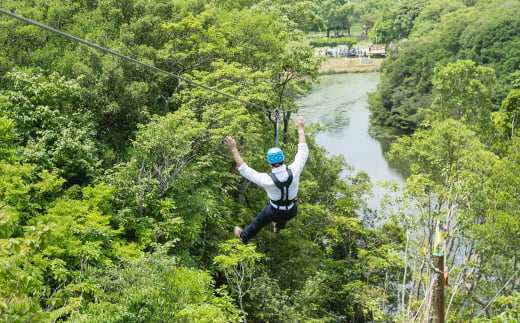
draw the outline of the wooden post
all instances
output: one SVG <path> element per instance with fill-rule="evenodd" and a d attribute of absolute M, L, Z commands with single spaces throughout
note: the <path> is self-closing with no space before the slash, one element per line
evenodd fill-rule
<path fill-rule="evenodd" d="M 432 301 L 433 309 L 433 323 L 445 323 L 445 289 L 444 266 L 444 255 L 440 256 L 433 256 L 433 265 L 435 269 L 436 278 L 436 282 L 434 286 Z"/>
<path fill-rule="evenodd" d="M 437 211 L 435 213 L 435 225 L 434 230 L 435 236 L 434 240 L 432 266 L 436 275 L 436 281 L 432 293 L 433 323 L 445 323 L 445 262 L 446 246 L 445 237 L 447 233 L 447 229 L 444 216 L 441 212 Z"/>

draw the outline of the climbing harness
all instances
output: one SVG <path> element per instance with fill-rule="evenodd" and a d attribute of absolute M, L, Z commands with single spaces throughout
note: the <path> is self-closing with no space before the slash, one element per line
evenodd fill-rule
<path fill-rule="evenodd" d="M 281 192 L 281 197 L 279 200 L 275 201 L 271 200 L 270 203 L 278 207 L 282 206 L 287 207 L 294 203 L 296 199 L 289 200 L 289 186 L 291 185 L 293 178 L 292 170 L 287 168 L 287 172 L 289 176 L 287 180 L 284 182 L 279 181 L 275 174 L 271 173 L 269 174 L 272 179 L 274 183 Z"/>

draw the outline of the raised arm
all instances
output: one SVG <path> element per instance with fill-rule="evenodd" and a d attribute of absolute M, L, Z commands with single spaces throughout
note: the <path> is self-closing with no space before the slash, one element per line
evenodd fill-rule
<path fill-rule="evenodd" d="M 303 117 L 301 116 L 296 117 L 295 126 L 298 131 L 299 136 L 298 134 L 299 143 L 306 143 L 306 140 L 304 130 L 304 125 L 305 121 Z"/>
<path fill-rule="evenodd" d="M 237 167 L 240 167 L 244 162 L 238 151 L 236 144 L 236 141 L 230 136 L 226 136 L 224 139 L 224 143 L 228 146 L 231 151 L 232 154 L 235 162 L 237 165 Z"/>

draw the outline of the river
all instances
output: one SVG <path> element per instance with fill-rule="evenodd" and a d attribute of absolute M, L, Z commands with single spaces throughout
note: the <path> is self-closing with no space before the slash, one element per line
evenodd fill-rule
<path fill-rule="evenodd" d="M 380 78 L 380 73 L 349 73 L 345 74 L 321 75 L 319 83 L 314 86 L 312 91 L 298 101 L 300 107 L 299 114 L 305 117 L 306 123 L 318 123 L 326 129 L 316 134 L 316 142 L 327 150 L 329 155 L 343 155 L 348 164 L 354 167 L 354 172 L 363 171 L 367 173 L 374 184 L 385 181 L 389 181 L 401 184 L 405 182 L 404 172 L 396 167 L 392 167 L 384 156 L 384 149 L 388 146 L 387 142 L 373 137 L 369 131 L 369 120 L 370 114 L 367 101 L 368 93 L 375 91 Z M 379 185 L 374 186 L 374 197 L 368 201 L 368 206 L 374 210 L 378 211 L 381 197 L 385 192 Z"/>

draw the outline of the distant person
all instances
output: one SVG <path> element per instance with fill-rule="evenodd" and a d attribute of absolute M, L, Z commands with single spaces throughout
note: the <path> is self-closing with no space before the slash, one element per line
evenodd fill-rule
<path fill-rule="evenodd" d="M 269 149 L 266 156 L 268 162 L 271 168 L 271 173 L 261 173 L 251 168 L 244 162 L 239 153 L 234 139 L 230 136 L 225 136 L 224 143 L 230 148 L 235 162 L 241 175 L 250 181 L 264 188 L 270 200 L 249 225 L 243 230 L 237 226 L 234 229 L 234 235 L 245 244 L 252 238 L 264 227 L 273 222 L 273 232 L 278 233 L 285 228 L 286 223 L 297 215 L 297 209 L 296 200 L 299 184 L 300 175 L 307 160 L 309 152 L 304 132 L 304 117 L 297 117 L 295 124 L 299 136 L 298 151 L 292 164 L 286 166 L 283 151 L 277 147 Z"/>

